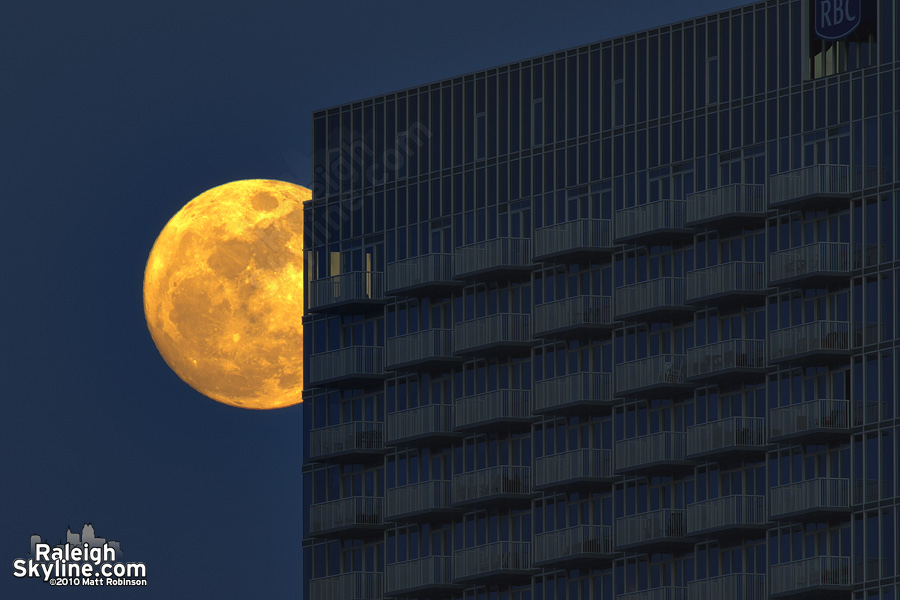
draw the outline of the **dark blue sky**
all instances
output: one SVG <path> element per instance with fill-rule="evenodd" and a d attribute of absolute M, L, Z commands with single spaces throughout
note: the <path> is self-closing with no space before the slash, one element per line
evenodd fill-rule
<path fill-rule="evenodd" d="M 182 205 L 207 188 L 239 178 L 274 178 L 309 183 L 310 115 L 313 110 L 562 49 L 742 4 L 735 0 L 592 2 L 537 2 L 241 2 L 57 2 L 6 3 L 0 11 L 0 197 L 2 201 L 2 355 L 0 553 L 0 598 L 119 596 L 150 598 L 300 598 L 301 498 L 301 407 L 265 412 L 238 410 L 206 399 L 183 384 L 160 359 L 145 327 L 141 298 L 144 263 L 157 233 Z M 101 589 L 53 589 L 39 581 L 14 579 L 12 561 L 26 556 L 30 534 L 37 533 L 54 542 L 86 522 L 93 522 L 97 535 L 119 540 L 127 560 L 147 563 L 149 587 L 125 592 Z"/>

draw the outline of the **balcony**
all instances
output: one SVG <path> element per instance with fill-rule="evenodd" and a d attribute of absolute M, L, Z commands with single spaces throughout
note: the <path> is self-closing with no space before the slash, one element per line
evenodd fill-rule
<path fill-rule="evenodd" d="M 387 565 L 385 572 L 385 595 L 393 597 L 404 597 L 409 596 L 420 597 L 438 594 L 449 594 L 462 588 L 453 582 L 453 556 L 431 556 Z"/>
<path fill-rule="evenodd" d="M 446 293 L 460 287 L 462 283 L 453 278 L 453 254 L 447 253 L 433 253 L 388 264 L 386 270 L 386 293 L 392 295 L 427 295 L 437 293 Z"/>
<path fill-rule="evenodd" d="M 383 498 L 372 496 L 354 496 L 341 499 L 322 502 L 310 506 L 310 534 L 319 537 L 358 537 L 382 532 L 384 528 L 383 513 Z"/>
<path fill-rule="evenodd" d="M 767 282 L 765 274 L 765 263 L 757 262 L 736 261 L 721 264 L 687 272 L 685 295 L 685 302 L 689 304 L 721 304 L 759 301 L 767 295 Z"/>
<path fill-rule="evenodd" d="M 598 526 L 582 525 L 535 535 L 533 544 L 534 566 L 539 567 L 568 568 L 577 568 L 581 567 L 596 568 L 605 563 L 609 563 L 614 559 L 612 527 L 608 526 Z"/>
<path fill-rule="evenodd" d="M 615 216 L 615 235 L 614 240 L 615 244 L 630 243 L 638 243 L 648 245 L 666 244 L 679 239 L 690 237 L 693 233 L 692 229 L 686 226 L 686 203 L 682 200 L 662 200 L 616 211 Z"/>
<path fill-rule="evenodd" d="M 686 459 L 685 444 L 686 434 L 682 432 L 658 432 L 616 442 L 615 449 L 615 472 L 619 474 L 630 473 L 656 474 L 694 467 L 694 461 Z"/>
<path fill-rule="evenodd" d="M 383 600 L 383 575 L 379 572 L 353 571 L 338 575 L 310 579 L 309 586 L 310 596 L 318 600 Z"/>
<path fill-rule="evenodd" d="M 520 277 L 528 277 L 533 267 L 531 252 L 531 240 L 527 238 L 499 238 L 491 240 L 468 245 L 457 248 L 454 257 L 454 278 L 479 280 L 494 279 L 506 279 Z"/>
<path fill-rule="evenodd" d="M 822 207 L 832 203 L 849 200 L 853 194 L 866 187 L 878 184 L 879 171 L 875 168 L 852 168 L 847 165 L 815 165 L 771 176 L 768 183 L 768 208 L 789 208 Z"/>
<path fill-rule="evenodd" d="M 851 255 L 851 247 L 849 243 L 831 242 L 818 242 L 775 252 L 769 254 L 769 283 L 774 286 L 806 286 L 823 286 L 836 281 L 849 281 L 852 269 L 856 268 L 857 259 Z"/>
<path fill-rule="evenodd" d="M 534 233 L 534 260 L 546 262 L 573 262 L 581 260 L 596 258 L 607 255 L 614 250 L 611 221 L 607 219 L 581 219 L 537 229 Z"/>
<path fill-rule="evenodd" d="M 849 357 L 852 348 L 858 345 L 856 338 L 862 335 L 851 336 L 851 324 L 846 321 L 827 321 L 821 320 L 770 332 L 768 357 L 771 363 L 815 364 Z"/>
<path fill-rule="evenodd" d="M 686 600 L 710 600 L 714 599 L 743 600 L 768 600 L 766 584 L 766 576 L 762 574 L 746 573 L 732 573 L 732 574 L 697 580 L 688 583 Z"/>
<path fill-rule="evenodd" d="M 692 426 L 687 429 L 686 448 L 686 456 L 690 459 L 726 460 L 738 460 L 766 453 L 766 419 L 757 417 L 731 417 Z"/>
<path fill-rule="evenodd" d="M 659 586 L 661 587 L 651 588 L 645 590 L 616 595 L 616 600 L 685 600 L 688 588 L 680 586 Z"/>
<path fill-rule="evenodd" d="M 770 598 L 787 598 L 838 597 L 847 598 L 853 589 L 850 557 L 815 557 L 771 566 L 769 579 L 770 585 Z"/>
<path fill-rule="evenodd" d="M 581 337 L 611 330 L 615 324 L 612 315 L 612 296 L 579 295 L 571 298 L 544 303 L 534 307 L 534 337 L 564 339 L 574 337 Z"/>
<path fill-rule="evenodd" d="M 685 223 L 692 227 L 710 224 L 714 224 L 718 227 L 747 224 L 760 221 L 765 217 L 768 210 L 766 199 L 766 186 L 757 184 L 734 184 L 687 195 Z"/>
<path fill-rule="evenodd" d="M 332 384 L 351 386 L 356 386 L 360 384 L 360 380 L 381 380 L 385 378 L 383 348 L 379 346 L 353 346 L 338 350 L 310 355 L 310 373 L 309 377 L 310 385 L 314 387 Z"/>
<path fill-rule="evenodd" d="M 454 405 L 444 404 L 431 404 L 387 414 L 386 423 L 386 444 L 391 445 L 404 445 L 420 442 L 426 444 L 442 444 L 463 436 L 455 430 L 455 415 Z"/>
<path fill-rule="evenodd" d="M 689 504 L 687 508 L 687 534 L 693 536 L 729 537 L 764 532 L 768 527 L 765 495 L 743 495 L 737 494 Z"/>
<path fill-rule="evenodd" d="M 531 315 L 526 313 L 501 313 L 458 323 L 454 326 L 453 349 L 455 354 L 466 355 L 477 355 L 515 353 L 528 353 L 533 343 L 531 333 Z"/>
<path fill-rule="evenodd" d="M 617 520 L 615 530 L 616 550 L 620 551 L 629 550 L 638 550 L 648 552 L 671 552 L 674 548 L 693 546 L 694 540 L 688 537 L 686 527 L 686 511 L 681 509 L 662 509 L 624 517 Z"/>
<path fill-rule="evenodd" d="M 533 496 L 530 466 L 510 466 L 506 465 L 487 468 L 465 473 L 458 474 L 453 477 L 453 494 L 452 498 L 454 506 L 461 506 L 473 504 L 504 503 L 518 502 L 528 504 Z"/>
<path fill-rule="evenodd" d="M 855 425 L 862 423 L 855 420 L 863 415 L 851 413 L 850 400 L 830 399 L 817 399 L 810 401 L 771 409 L 769 413 L 769 440 L 773 442 L 806 443 L 826 443 L 832 440 L 849 438 Z"/>
<path fill-rule="evenodd" d="M 557 489 L 570 489 L 587 488 L 598 485 L 609 486 L 614 480 L 612 451 L 607 449 L 582 448 L 536 458 L 534 462 L 534 490 Z"/>
<path fill-rule="evenodd" d="M 309 305 L 308 310 L 312 312 L 328 312 L 350 310 L 361 310 L 381 307 L 385 302 L 383 273 L 374 271 L 353 271 L 311 281 L 309 291 Z"/>
<path fill-rule="evenodd" d="M 765 375 L 768 365 L 766 357 L 764 340 L 739 339 L 733 339 L 692 348 L 687 351 L 687 365 L 686 380 L 691 381 L 698 381 L 715 382 L 727 379 L 732 381 L 751 376 Z"/>
<path fill-rule="evenodd" d="M 493 430 L 515 428 L 529 428 L 534 419 L 531 407 L 531 392 L 527 390 L 497 390 L 492 392 L 485 393 L 458 399 L 455 404 L 455 427 L 456 431 L 480 430 L 484 429 Z"/>
<path fill-rule="evenodd" d="M 457 551 L 453 555 L 454 581 L 458 583 L 481 584 L 530 583 L 532 575 L 538 571 L 532 567 L 531 542 L 496 542 Z"/>
<path fill-rule="evenodd" d="M 586 414 L 610 411 L 614 404 L 611 373 L 598 372 L 580 372 L 535 382 L 533 414 Z"/>
<path fill-rule="evenodd" d="M 374 421 L 354 421 L 310 430 L 310 461 L 318 461 L 332 459 L 362 460 L 367 456 L 380 456 L 385 452 L 384 441 L 383 423 Z"/>
<path fill-rule="evenodd" d="M 453 508 L 451 500 L 451 480 L 431 480 L 387 489 L 385 495 L 385 520 L 394 522 L 403 521 L 413 521 L 422 518 L 433 520 L 438 517 L 455 514 L 460 511 Z"/>
<path fill-rule="evenodd" d="M 695 310 L 693 306 L 686 303 L 685 298 L 686 278 L 680 277 L 664 277 L 617 288 L 615 292 L 615 320 L 622 320 L 661 321 L 688 316 Z"/>
<path fill-rule="evenodd" d="M 428 329 L 422 331 L 387 339 L 385 347 L 386 361 L 386 368 L 390 370 L 404 370 L 425 369 L 457 364 L 461 359 L 453 354 L 453 329 Z"/>
<path fill-rule="evenodd" d="M 623 397 L 635 397 L 654 398 L 679 396 L 691 393 L 695 385 L 685 380 L 685 355 L 659 355 L 616 365 L 614 383 L 616 396 Z"/>
<path fill-rule="evenodd" d="M 820 477 L 814 479 L 773 487 L 769 491 L 770 510 L 769 518 L 779 520 L 822 520 L 849 513 L 851 509 L 850 496 L 850 479 L 841 478 Z"/>

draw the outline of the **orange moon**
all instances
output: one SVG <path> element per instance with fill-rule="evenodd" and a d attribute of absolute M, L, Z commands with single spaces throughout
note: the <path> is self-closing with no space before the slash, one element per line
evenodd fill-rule
<path fill-rule="evenodd" d="M 190 201 L 166 224 L 153 246 L 146 266 L 143 292 L 145 316 L 151 336 L 164 360 L 180 378 L 202 394 L 222 403 L 249 409 L 273 409 L 302 402 L 303 378 L 303 202 L 311 198 L 311 190 L 289 183 L 271 180 L 242 180 L 212 188 Z"/>

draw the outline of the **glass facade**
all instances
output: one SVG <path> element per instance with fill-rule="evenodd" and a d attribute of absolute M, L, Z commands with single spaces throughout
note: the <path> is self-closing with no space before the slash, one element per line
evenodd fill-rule
<path fill-rule="evenodd" d="M 811 1 L 767 1 L 314 113 L 315 189 L 305 214 L 309 314 L 305 316 L 308 387 L 304 404 L 304 591 L 309 600 L 424 598 L 452 600 L 669 600 L 799 598 L 819 595 L 837 598 L 900 600 L 900 320 L 900 232 L 898 6 L 886 0 L 874 1 L 878 27 L 852 39 L 825 43 L 814 36 Z"/>

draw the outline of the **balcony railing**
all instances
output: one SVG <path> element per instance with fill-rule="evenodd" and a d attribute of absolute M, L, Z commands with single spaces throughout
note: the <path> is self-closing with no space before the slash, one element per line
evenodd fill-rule
<path fill-rule="evenodd" d="M 617 288 L 615 292 L 615 320 L 658 320 L 687 315 L 694 311 L 694 307 L 685 302 L 686 277 L 662 277 L 656 279 Z"/>
<path fill-rule="evenodd" d="M 774 252 L 769 255 L 769 283 L 776 286 L 825 284 L 837 280 L 848 280 L 852 270 L 855 266 L 849 243 L 831 242 L 817 242 L 785 250 Z"/>
<path fill-rule="evenodd" d="M 826 441 L 849 436 L 854 426 L 862 423 L 853 420 L 862 416 L 858 411 L 856 415 L 851 414 L 850 400 L 834 399 L 818 399 L 810 401 L 771 409 L 769 413 L 769 440 L 775 442 L 785 441 L 800 442 Z"/>
<path fill-rule="evenodd" d="M 385 378 L 383 348 L 379 346 L 352 346 L 343 349 L 310 355 L 310 385 L 315 386 L 340 383 L 348 385 L 358 383 L 358 379 L 381 379 Z"/>
<path fill-rule="evenodd" d="M 572 260 L 611 253 L 614 248 L 611 221 L 607 219 L 580 219 L 537 229 L 534 233 L 534 260 L 546 262 Z"/>
<path fill-rule="evenodd" d="M 732 339 L 724 341 L 692 348 L 687 351 L 687 369 L 686 378 L 691 381 L 710 380 L 719 380 L 723 378 L 733 378 L 737 376 L 758 375 L 764 375 L 768 366 L 766 357 L 764 340 L 739 339 Z"/>
<path fill-rule="evenodd" d="M 614 557 L 612 528 L 608 526 L 598 526 L 582 525 L 535 535 L 533 546 L 534 566 L 574 566 L 579 564 L 596 566 L 598 562 L 610 562 Z"/>
<path fill-rule="evenodd" d="M 686 511 L 679 509 L 662 509 L 624 517 L 617 520 L 615 529 L 616 549 L 620 550 L 643 548 L 648 550 L 675 545 L 691 544 L 694 542 L 687 536 L 686 521 Z"/>
<path fill-rule="evenodd" d="M 529 582 L 531 576 L 535 571 L 532 565 L 531 542 L 495 542 L 480 546 L 456 551 L 453 558 L 454 568 L 454 580 L 459 583 L 468 582 L 489 581 L 494 583 L 504 580 L 514 580 L 521 579 Z"/>
<path fill-rule="evenodd" d="M 687 535 L 711 535 L 715 534 L 740 535 L 747 531 L 752 530 L 766 529 L 767 524 L 766 495 L 730 495 L 690 504 L 687 508 Z"/>
<path fill-rule="evenodd" d="M 821 518 L 849 512 L 851 507 L 850 500 L 850 480 L 845 478 L 834 478 L 820 477 L 813 479 L 774 487 L 769 490 L 769 497 L 770 505 L 769 516 L 773 519 L 789 519 L 806 517 L 811 518 Z"/>
<path fill-rule="evenodd" d="M 392 445 L 406 444 L 417 441 L 441 443 L 461 435 L 455 431 L 455 405 L 443 404 L 432 404 L 387 414 L 386 421 L 386 443 Z"/>
<path fill-rule="evenodd" d="M 758 417 L 731 417 L 692 426 L 687 429 L 686 448 L 686 456 L 691 459 L 704 457 L 724 459 L 730 457 L 738 459 L 761 453 L 766 451 L 766 419 Z"/>
<path fill-rule="evenodd" d="M 461 505 L 498 500 L 510 501 L 515 500 L 529 501 L 532 496 L 532 478 L 530 466 L 497 466 L 470 472 L 462 473 L 453 477 L 453 504 Z"/>
<path fill-rule="evenodd" d="M 617 473 L 638 472 L 654 472 L 676 468 L 693 466 L 693 461 L 687 459 L 685 452 L 685 442 L 686 434 L 682 432 L 659 432 L 616 442 L 615 449 L 615 469 Z"/>
<path fill-rule="evenodd" d="M 346 423 L 310 430 L 310 460 L 321 460 L 344 456 L 356 456 L 370 454 L 383 454 L 385 449 L 383 423 L 374 421 L 355 421 Z"/>
<path fill-rule="evenodd" d="M 682 200 L 661 200 L 621 210 L 615 212 L 615 235 L 614 242 L 618 244 L 627 242 L 651 244 L 656 244 L 669 242 L 675 239 L 686 237 L 692 235 L 692 230 L 686 226 L 686 203 Z"/>
<path fill-rule="evenodd" d="M 767 600 L 766 576 L 762 574 L 748 573 L 732 573 L 732 574 L 696 580 L 688 583 L 686 600 Z"/>
<path fill-rule="evenodd" d="M 462 283 L 453 278 L 453 254 L 447 253 L 433 253 L 388 264 L 386 270 L 386 293 L 394 295 L 409 295 L 458 288 Z"/>
<path fill-rule="evenodd" d="M 565 299 L 548 302 L 534 307 L 534 337 L 568 337 L 580 335 L 588 335 L 597 331 L 607 330 L 613 327 L 615 323 L 612 316 L 612 296 L 581 295 Z"/>
<path fill-rule="evenodd" d="M 607 449 L 596 449 L 582 448 L 536 458 L 534 462 L 534 471 L 535 475 L 534 488 L 539 490 L 543 489 L 588 486 L 603 483 L 611 483 L 614 479 L 612 451 Z"/>
<path fill-rule="evenodd" d="M 767 293 L 767 281 L 765 275 L 765 262 L 756 262 L 737 261 L 725 263 L 688 272 L 686 279 L 685 302 L 697 304 L 732 301 L 740 301 L 751 298 L 764 297 Z"/>
<path fill-rule="evenodd" d="M 449 514 L 457 512 L 452 505 L 451 491 L 452 485 L 450 480 L 431 480 L 387 489 L 385 495 L 385 520 L 390 521 L 410 520 L 419 517 L 433 518 L 442 514 Z"/>
<path fill-rule="evenodd" d="M 457 248 L 454 257 L 454 277 L 458 279 L 469 278 L 501 278 L 529 274 L 533 267 L 531 252 L 531 240 L 527 238 L 498 238 Z"/>
<path fill-rule="evenodd" d="M 374 271 L 353 271 L 311 281 L 309 292 L 309 310 L 315 312 L 324 312 L 352 307 L 359 309 L 369 305 L 377 306 L 385 302 L 383 273 Z"/>
<path fill-rule="evenodd" d="M 685 380 L 685 355 L 659 355 L 616 365 L 614 383 L 616 396 L 629 396 L 660 397 L 684 394 L 694 389 L 694 385 Z"/>
<path fill-rule="evenodd" d="M 315 535 L 336 535 L 340 534 L 351 535 L 357 534 L 361 535 L 368 531 L 383 530 L 384 523 L 383 516 L 383 498 L 372 496 L 355 496 L 346 498 L 322 502 L 310 506 L 310 534 Z"/>
<path fill-rule="evenodd" d="M 770 598 L 776 598 L 805 595 L 811 593 L 834 592 L 851 592 L 853 583 L 850 557 L 817 557 L 771 566 L 769 579 L 770 585 Z"/>
<path fill-rule="evenodd" d="M 310 579 L 309 585 L 310 597 L 319 600 L 380 600 L 384 599 L 383 586 L 383 574 L 379 572 L 354 571 L 333 576 Z"/>
<path fill-rule="evenodd" d="M 455 427 L 458 431 L 487 428 L 510 427 L 528 427 L 534 420 L 532 413 L 531 390 L 498 390 L 458 399 L 455 404 Z"/>
<path fill-rule="evenodd" d="M 847 165 L 815 165 L 771 176 L 768 183 L 768 203 L 770 208 L 799 207 L 814 203 L 820 207 L 824 201 L 848 200 L 852 194 L 866 187 L 878 184 L 879 169 L 875 168 L 852 168 Z"/>
<path fill-rule="evenodd" d="M 650 588 L 645 590 L 625 593 L 616 595 L 616 600 L 686 600 L 687 588 L 680 586 L 660 586 L 662 587 Z"/>
<path fill-rule="evenodd" d="M 531 315 L 527 313 L 501 313 L 461 322 L 456 324 L 453 338 L 454 350 L 455 354 L 468 354 L 491 353 L 498 351 L 528 350 L 533 345 L 531 331 Z"/>
<path fill-rule="evenodd" d="M 395 370 L 455 363 L 461 360 L 453 354 L 453 329 L 428 329 L 422 331 L 387 339 L 385 348 L 386 358 L 386 368 Z"/>
<path fill-rule="evenodd" d="M 614 403 L 612 387 L 612 377 L 611 373 L 593 372 L 580 372 L 535 382 L 533 412 L 537 414 L 552 413 L 569 413 L 602 411 L 611 409 Z"/>
<path fill-rule="evenodd" d="M 453 582 L 453 556 L 431 556 L 387 565 L 385 572 L 385 595 L 397 597 L 425 595 L 436 592 L 446 592 L 459 589 L 458 585 Z"/>
<path fill-rule="evenodd" d="M 766 186 L 759 184 L 734 184 L 687 195 L 686 206 L 686 225 L 695 226 L 711 223 L 717 223 L 721 225 L 760 220 L 765 216 L 768 210 L 766 199 Z"/>
<path fill-rule="evenodd" d="M 769 332 L 769 361 L 773 363 L 802 361 L 812 362 L 849 356 L 851 349 L 858 346 L 853 326 L 848 321 L 827 321 L 821 320 Z"/>

